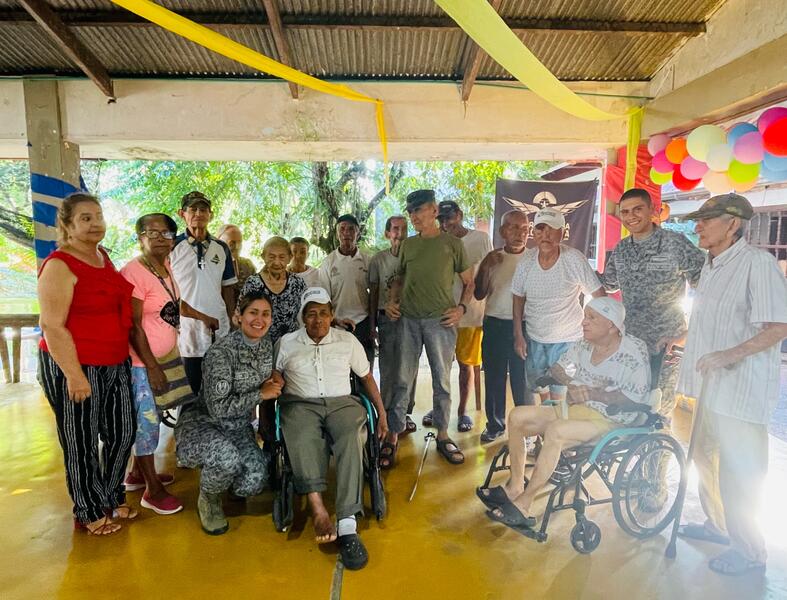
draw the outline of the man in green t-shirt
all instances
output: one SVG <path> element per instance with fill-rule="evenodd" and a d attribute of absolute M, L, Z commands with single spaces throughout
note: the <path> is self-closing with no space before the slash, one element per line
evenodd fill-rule
<path fill-rule="evenodd" d="M 465 460 L 461 450 L 447 435 L 451 404 L 449 376 L 456 344 L 457 326 L 473 294 L 472 272 L 461 240 L 440 230 L 437 221 L 438 211 L 433 190 L 419 190 L 408 194 L 406 208 L 417 235 L 405 239 L 400 246 L 398 275 L 391 286 L 385 312 L 391 320 L 401 319 L 400 360 L 393 392 L 393 404 L 388 409 L 389 434 L 381 449 L 381 467 L 388 468 L 393 467 L 399 434 L 406 428 L 406 413 L 422 350 L 426 350 L 433 381 L 433 423 L 437 430 L 437 450 L 452 464 L 460 464 Z M 463 284 L 463 290 L 458 306 L 453 300 L 453 283 L 455 274 L 459 274 Z"/>

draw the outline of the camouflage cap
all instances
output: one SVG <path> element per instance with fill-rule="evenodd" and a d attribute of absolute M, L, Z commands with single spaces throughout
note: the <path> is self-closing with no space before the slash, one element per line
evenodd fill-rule
<path fill-rule="evenodd" d="M 746 220 L 750 220 L 753 215 L 753 208 L 746 198 L 738 194 L 731 193 L 715 196 L 707 200 L 698 210 L 688 214 L 683 217 L 684 220 L 694 220 L 718 217 L 726 214 Z"/>

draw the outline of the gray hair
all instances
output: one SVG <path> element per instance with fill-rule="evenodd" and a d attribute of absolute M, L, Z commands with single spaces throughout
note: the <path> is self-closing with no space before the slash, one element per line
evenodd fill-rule
<path fill-rule="evenodd" d="M 726 214 L 722 215 L 727 221 L 735 218 L 739 219 L 739 226 L 733 235 L 735 241 L 742 239 L 746 234 L 749 225 L 749 221 L 733 215 Z"/>
<path fill-rule="evenodd" d="M 500 225 L 501 227 L 506 224 L 507 220 L 514 215 L 520 214 L 524 216 L 526 220 L 529 220 L 527 214 L 521 211 L 515 209 L 511 209 L 503 214 L 501 218 Z"/>

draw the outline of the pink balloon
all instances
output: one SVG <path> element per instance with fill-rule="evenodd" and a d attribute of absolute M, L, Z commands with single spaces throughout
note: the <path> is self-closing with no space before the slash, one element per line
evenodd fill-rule
<path fill-rule="evenodd" d="M 707 164 L 688 155 L 681 163 L 679 167 L 681 173 L 685 178 L 690 180 L 702 178 L 708 170 Z"/>
<path fill-rule="evenodd" d="M 661 173 L 668 173 L 674 171 L 675 165 L 668 160 L 664 150 L 661 150 L 653 157 L 652 164 L 653 169 Z"/>
<path fill-rule="evenodd" d="M 787 117 L 787 107 L 772 107 L 761 114 L 757 121 L 757 126 L 760 132 L 764 133 L 767 128 L 774 122 L 782 118 Z"/>
<path fill-rule="evenodd" d="M 743 164 L 752 164 L 761 162 L 764 157 L 764 151 L 762 135 L 759 131 L 743 134 L 735 143 L 733 150 L 734 158 Z"/>
<path fill-rule="evenodd" d="M 651 156 L 655 157 L 659 152 L 664 150 L 671 139 L 668 135 L 664 134 L 658 134 L 653 136 L 652 136 L 648 142 L 647 148 Z"/>

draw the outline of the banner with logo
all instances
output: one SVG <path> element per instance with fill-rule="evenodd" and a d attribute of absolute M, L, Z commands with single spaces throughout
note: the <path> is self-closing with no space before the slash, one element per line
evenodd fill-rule
<path fill-rule="evenodd" d="M 539 209 L 547 207 L 555 208 L 563 213 L 567 224 L 564 233 L 564 243 L 576 248 L 588 257 L 593 243 L 592 229 L 599 180 L 576 182 L 522 181 L 518 180 L 498 179 L 496 185 L 494 220 L 494 247 L 499 248 L 505 245 L 498 231 L 503 214 L 511 210 L 521 211 L 528 215 L 531 225 L 528 247 L 533 247 L 532 231 L 534 218 Z"/>

